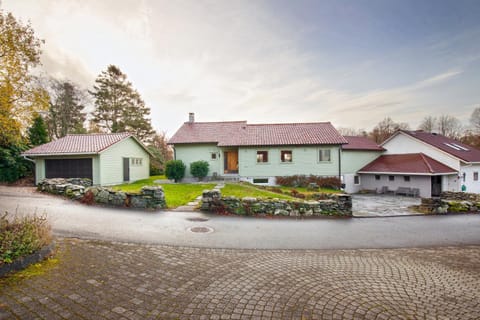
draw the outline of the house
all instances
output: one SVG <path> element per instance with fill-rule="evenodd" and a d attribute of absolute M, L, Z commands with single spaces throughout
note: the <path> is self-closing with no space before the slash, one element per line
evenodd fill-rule
<path fill-rule="evenodd" d="M 342 158 L 341 158 L 343 182 L 345 186 L 345 191 L 349 193 L 356 193 L 365 188 L 362 184 L 361 176 L 357 172 L 366 165 L 380 156 L 385 150 L 385 149 L 366 137 L 354 136 L 344 136 L 348 143 L 343 145 L 342 146 Z"/>
<path fill-rule="evenodd" d="M 113 133 L 111 134 L 72 134 L 59 139 L 33 148 L 24 152 L 22 156 L 35 161 L 35 179 L 36 183 L 45 178 L 91 178 L 94 185 L 111 185 L 131 181 L 148 178 L 149 174 L 150 153 L 142 143 L 133 135 L 129 133 Z"/>
<path fill-rule="evenodd" d="M 209 176 L 222 176 L 258 184 L 275 185 L 275 177 L 299 174 L 341 177 L 342 173 L 341 159 L 342 155 L 342 145 L 349 143 L 329 122 L 309 123 L 263 124 L 249 124 L 245 121 L 225 122 L 194 122 L 194 115 L 190 114 L 189 121 L 184 123 L 168 142 L 174 147 L 174 159 L 181 159 L 187 166 L 186 179 L 193 179 L 188 170 L 190 163 L 203 159 L 209 163 Z"/>
<path fill-rule="evenodd" d="M 437 196 L 442 191 L 464 191 L 476 193 L 480 193 L 480 183 L 479 179 L 480 165 L 480 151 L 460 142 L 435 133 L 420 131 L 399 130 L 381 145 L 386 150 L 382 156 L 362 168 L 358 172 L 362 181 L 362 188 L 369 189 L 388 187 L 391 191 L 401 187 L 419 188 L 421 197 Z"/>

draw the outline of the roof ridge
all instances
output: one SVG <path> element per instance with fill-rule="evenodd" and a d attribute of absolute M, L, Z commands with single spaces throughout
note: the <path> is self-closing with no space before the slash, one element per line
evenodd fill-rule
<path fill-rule="evenodd" d="M 426 154 L 420 153 L 420 157 L 421 156 L 423 161 L 426 165 L 430 173 L 434 173 L 434 171 L 430 164 L 426 158 L 426 157 L 429 157 L 425 155 Z"/>
<path fill-rule="evenodd" d="M 268 126 L 272 125 L 276 126 L 277 125 L 296 125 L 315 124 L 331 124 L 331 122 L 327 121 L 325 122 L 297 122 L 279 123 L 260 123 L 246 124 L 249 126 L 263 126 L 268 125 Z"/>

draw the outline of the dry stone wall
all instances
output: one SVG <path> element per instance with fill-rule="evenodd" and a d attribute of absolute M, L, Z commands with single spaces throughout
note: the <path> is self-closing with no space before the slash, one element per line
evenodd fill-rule
<path fill-rule="evenodd" d="M 118 207 L 126 207 L 152 209 L 157 209 L 166 208 L 166 204 L 164 191 L 161 186 L 146 186 L 142 188 L 139 194 L 135 193 L 127 193 L 120 191 L 115 191 L 109 188 L 97 186 L 91 187 L 91 179 L 69 179 L 57 178 L 55 179 L 45 179 L 38 184 L 38 190 L 54 194 L 62 195 L 72 199 L 81 201 L 85 203 L 97 203 L 109 206 Z M 90 196 L 91 200 L 87 200 Z"/>
<path fill-rule="evenodd" d="M 277 199 L 261 199 L 246 197 L 241 199 L 234 197 L 222 197 L 220 189 L 205 190 L 202 195 L 202 203 L 201 210 L 212 212 L 223 212 L 240 215 L 260 215 L 283 216 L 299 217 L 320 216 L 352 216 L 352 200 L 350 195 L 344 194 L 329 194 L 324 196 L 329 199 L 314 201 L 289 201 Z"/>
<path fill-rule="evenodd" d="M 419 208 L 420 211 L 429 214 L 463 213 L 476 213 L 480 212 L 480 194 L 469 193 L 459 192 L 442 192 L 439 198 L 422 198 Z"/>

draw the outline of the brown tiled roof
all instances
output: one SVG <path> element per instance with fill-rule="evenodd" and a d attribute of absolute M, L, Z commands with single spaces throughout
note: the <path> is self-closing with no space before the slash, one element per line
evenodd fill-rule
<path fill-rule="evenodd" d="M 474 148 L 470 146 L 458 141 L 444 136 L 439 134 L 432 133 L 421 131 L 415 131 L 401 130 L 401 132 L 435 147 L 445 152 L 466 162 L 480 162 L 480 150 Z"/>
<path fill-rule="evenodd" d="M 329 122 L 317 123 L 297 123 L 275 124 L 248 124 L 244 121 L 238 122 L 196 122 L 192 123 L 186 122 L 182 126 L 169 141 L 169 144 L 217 143 L 218 146 L 256 146 L 279 145 L 309 145 L 332 144 L 345 144 L 347 142 Z"/>
<path fill-rule="evenodd" d="M 358 136 L 344 136 L 344 138 L 349 142 L 341 147 L 343 148 L 341 149 L 348 150 L 358 150 L 379 151 L 384 151 L 385 149 L 377 144 L 372 140 L 366 137 Z"/>
<path fill-rule="evenodd" d="M 383 155 L 368 164 L 358 171 L 360 173 L 385 173 L 398 174 L 403 173 L 407 174 L 430 175 L 441 174 L 456 173 L 457 171 L 433 159 L 422 153 L 415 153 L 411 154 L 401 154 Z"/>
<path fill-rule="evenodd" d="M 50 155 L 84 154 L 97 154 L 116 143 L 121 141 L 133 135 L 130 133 L 115 133 L 111 134 L 72 134 L 59 139 L 33 148 L 24 152 L 23 155 L 29 156 Z"/>

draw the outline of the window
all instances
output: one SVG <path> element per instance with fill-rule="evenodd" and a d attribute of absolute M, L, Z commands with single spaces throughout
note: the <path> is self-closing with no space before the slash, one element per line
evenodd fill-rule
<path fill-rule="evenodd" d="M 268 151 L 257 151 L 257 163 L 267 163 L 268 161 Z"/>
<path fill-rule="evenodd" d="M 254 178 L 253 181 L 254 184 L 267 184 L 269 181 L 269 179 L 267 178 Z"/>
<path fill-rule="evenodd" d="M 282 150 L 281 153 L 281 162 L 292 162 L 293 157 L 292 156 L 292 151 L 290 150 Z"/>
<path fill-rule="evenodd" d="M 320 149 L 319 152 L 319 161 L 322 162 L 330 162 L 331 160 L 331 150 L 329 149 Z"/>
<path fill-rule="evenodd" d="M 462 179 L 464 183 L 466 180 L 466 173 L 464 173 L 466 172 L 462 173 Z"/>
<path fill-rule="evenodd" d="M 389 181 L 394 181 L 395 179 L 395 177 L 391 175 L 390 177 L 389 175 Z"/>
<path fill-rule="evenodd" d="M 379 181 L 380 179 L 381 181 L 381 176 L 379 175 L 375 175 L 375 180 Z"/>
<path fill-rule="evenodd" d="M 142 158 L 131 158 L 131 165 L 134 166 L 141 166 L 142 164 Z"/>
<path fill-rule="evenodd" d="M 474 181 L 478 181 L 478 172 L 473 172 L 473 179 Z"/>
<path fill-rule="evenodd" d="M 410 182 L 410 176 L 404 176 L 404 181 L 406 182 Z"/>
<path fill-rule="evenodd" d="M 355 175 L 354 178 L 354 183 L 355 185 L 359 185 L 360 183 L 360 176 Z"/>
<path fill-rule="evenodd" d="M 211 153 L 211 160 L 217 160 L 217 153 Z"/>

